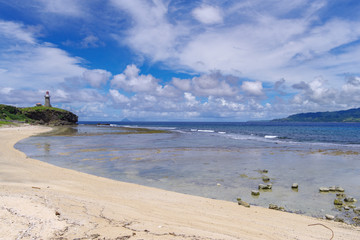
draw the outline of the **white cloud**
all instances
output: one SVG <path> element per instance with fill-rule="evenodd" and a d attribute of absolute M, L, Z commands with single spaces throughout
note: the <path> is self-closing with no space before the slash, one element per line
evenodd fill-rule
<path fill-rule="evenodd" d="M 43 4 L 43 11 L 48 13 L 65 15 L 68 16 L 81 16 L 83 13 L 81 9 L 81 7 L 78 0 L 37 0 Z"/>
<path fill-rule="evenodd" d="M 206 74 L 214 70 L 219 70 L 223 73 L 265 82 L 275 82 L 283 78 L 289 83 L 293 84 L 305 80 L 309 81 L 316 76 L 322 75 L 329 80 L 330 84 L 340 81 L 339 74 L 348 72 L 357 73 L 360 60 L 355 51 L 346 51 L 346 44 L 351 43 L 360 38 L 359 22 L 354 20 L 349 21 L 344 18 L 331 18 L 320 20 L 321 14 L 328 8 L 328 3 L 322 0 L 312 1 L 306 0 L 266 2 L 256 0 L 223 4 L 216 7 L 207 5 L 192 9 L 189 14 L 203 23 L 213 23 L 224 22 L 221 26 L 211 25 L 205 27 L 194 24 L 189 20 L 183 20 L 187 15 L 183 16 L 180 20 L 172 17 L 173 9 L 169 7 L 168 2 L 158 1 L 147 2 L 141 1 L 117 1 L 112 2 L 121 10 L 127 12 L 134 22 L 125 33 L 122 43 L 129 46 L 138 53 L 143 55 L 154 62 L 160 61 L 174 69 L 188 70 Z M 172 84 L 180 89 L 179 83 L 175 80 Z M 340 46 L 344 51 L 333 51 Z M 226 19 L 221 18 L 226 15 Z"/>
<path fill-rule="evenodd" d="M 98 88 L 107 83 L 107 82 L 111 76 L 111 73 L 105 70 L 99 69 L 95 69 L 93 70 L 87 70 L 84 72 L 83 73 L 83 78 L 90 83 L 91 86 L 94 87 Z"/>
<path fill-rule="evenodd" d="M 103 44 L 104 43 L 100 42 L 99 38 L 96 36 L 92 34 L 91 34 L 87 36 L 81 41 L 81 44 L 80 42 L 81 47 L 86 48 L 94 48 L 99 46 Z"/>
<path fill-rule="evenodd" d="M 221 12 L 219 8 L 211 6 L 207 6 L 205 5 L 198 8 L 194 9 L 192 13 L 194 17 L 195 18 L 202 23 L 207 24 L 212 24 L 221 23 L 223 20 Z"/>
<path fill-rule="evenodd" d="M 196 101 L 196 97 L 191 94 L 192 93 L 185 92 L 184 95 L 184 97 L 186 101 L 186 105 L 192 107 L 199 104 L 199 103 L 200 102 Z"/>
<path fill-rule="evenodd" d="M 257 81 L 256 82 L 244 81 L 241 86 L 242 90 L 251 95 L 253 95 L 258 96 L 263 95 L 263 87 L 261 82 Z"/>
<path fill-rule="evenodd" d="M 19 41 L 30 44 L 35 44 L 36 41 L 31 32 L 24 30 L 24 26 L 21 24 L 13 22 L 5 21 L 0 20 L 0 30 L 1 42 L 5 40 L 12 40 Z"/>
<path fill-rule="evenodd" d="M 181 90 L 184 91 L 189 91 L 191 88 L 191 80 L 187 79 L 185 79 L 173 78 L 171 83 L 176 87 Z"/>
<path fill-rule="evenodd" d="M 151 75 L 139 75 L 140 71 L 135 65 L 128 65 L 123 73 L 114 76 L 114 77 L 111 82 L 112 86 L 115 87 L 123 89 L 127 91 L 136 92 L 142 92 L 155 91 L 158 86 L 158 80 L 156 79 Z"/>
<path fill-rule="evenodd" d="M 213 73 L 208 75 L 203 75 L 199 77 L 195 77 L 192 79 L 193 89 L 193 90 L 196 95 L 205 96 L 233 96 L 238 93 L 236 87 L 231 86 L 231 85 L 224 80 L 220 79 L 223 77 L 219 74 L 217 73 Z"/>
<path fill-rule="evenodd" d="M 27 29 L 24 25 L 12 22 L 8 22 L 2 21 L 0 29 L 0 48 L 1 52 L 0 57 L 0 66 L 7 71 L 0 71 L 0 78 L 3 84 L 6 83 L 6 87 L 23 88 L 43 87 L 50 88 L 56 84 L 63 82 L 65 78 L 70 78 L 76 76 L 80 76 L 85 69 L 80 66 L 81 59 L 71 56 L 66 52 L 48 43 L 38 43 L 31 31 Z"/>
<path fill-rule="evenodd" d="M 124 95 L 120 93 L 118 93 L 120 92 L 114 89 L 110 89 L 109 92 L 111 97 L 114 102 L 118 104 L 122 104 L 130 102 L 130 99 Z"/>
<path fill-rule="evenodd" d="M 111 0 L 112 4 L 118 9 L 127 13 L 132 17 L 131 27 L 126 33 L 126 37 L 118 35 L 115 37 L 121 44 L 125 44 L 129 46 L 135 51 L 150 57 L 154 61 L 162 61 L 172 57 L 175 54 L 177 46 L 181 41 L 177 38 L 189 31 L 185 26 L 168 23 L 167 18 L 168 8 L 167 4 L 162 1 L 154 1 L 134 0 L 130 1 L 126 0 Z"/>

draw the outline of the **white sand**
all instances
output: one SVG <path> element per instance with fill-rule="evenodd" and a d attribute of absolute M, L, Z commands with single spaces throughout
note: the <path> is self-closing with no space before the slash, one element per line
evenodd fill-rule
<path fill-rule="evenodd" d="M 16 142 L 31 135 L 49 130 L 50 128 L 35 126 L 0 128 L 0 239 L 158 239 L 301 239 L 330 239 L 332 235 L 330 230 L 320 225 L 308 226 L 309 224 L 320 223 L 325 225 L 334 231 L 335 239 L 360 240 L 360 228 L 344 224 L 288 213 L 256 207 L 246 208 L 231 202 L 209 199 L 187 195 L 126 183 L 111 180 L 57 167 L 34 159 L 27 158 L 25 154 L 12 148 Z"/>

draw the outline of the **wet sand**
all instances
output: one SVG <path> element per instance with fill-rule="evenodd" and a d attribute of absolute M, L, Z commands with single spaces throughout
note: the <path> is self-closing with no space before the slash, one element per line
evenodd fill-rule
<path fill-rule="evenodd" d="M 331 239 L 332 233 L 328 228 L 334 232 L 334 239 L 360 239 L 360 228 L 340 223 L 252 206 L 248 208 L 240 206 L 236 203 L 187 195 L 111 180 L 57 167 L 34 159 L 27 158 L 25 154 L 14 149 L 14 144 L 18 141 L 37 133 L 49 131 L 50 128 L 34 126 L 0 128 L 0 239 L 110 239 Z M 323 224 L 329 228 L 320 225 L 308 226 L 312 224 Z"/>

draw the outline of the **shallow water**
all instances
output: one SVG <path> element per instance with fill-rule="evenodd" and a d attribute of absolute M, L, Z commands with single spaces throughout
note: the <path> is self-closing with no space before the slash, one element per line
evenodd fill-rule
<path fill-rule="evenodd" d="M 352 211 L 338 210 L 334 206 L 335 193 L 319 194 L 319 187 L 341 186 L 347 195 L 360 199 L 360 144 L 347 144 L 358 140 L 350 135 L 351 141 L 342 139 L 345 144 L 334 141 L 330 142 L 316 141 L 295 141 L 292 135 L 285 139 L 279 138 L 280 126 L 271 126 L 275 131 L 264 130 L 260 133 L 248 128 L 249 134 L 233 130 L 229 126 L 197 124 L 182 126 L 164 124 L 149 127 L 164 128 L 172 131 L 165 133 L 139 134 L 114 134 L 127 131 L 118 127 L 87 125 L 79 125 L 72 134 L 61 136 L 42 136 L 28 138 L 16 144 L 16 148 L 24 152 L 29 156 L 55 165 L 117 180 L 135 183 L 204 197 L 234 201 L 239 197 L 252 204 L 267 207 L 271 203 L 282 206 L 288 211 L 319 217 L 330 214 L 344 218 L 347 222 L 352 223 L 351 219 L 354 215 Z M 250 191 L 258 188 L 263 176 L 268 176 L 274 188 L 269 192 L 260 191 L 260 197 L 253 197 Z M 299 191 L 293 191 L 290 186 L 295 182 L 299 184 Z M 262 169 L 267 169 L 268 173 L 262 173 Z"/>

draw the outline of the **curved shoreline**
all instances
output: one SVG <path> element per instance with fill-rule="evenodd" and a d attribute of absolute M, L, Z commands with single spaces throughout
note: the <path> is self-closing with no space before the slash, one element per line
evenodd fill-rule
<path fill-rule="evenodd" d="M 29 239 L 36 237 L 47 239 L 61 237 L 70 239 L 83 237 L 98 239 L 114 239 L 122 237 L 128 239 L 330 239 L 332 232 L 321 226 L 307 226 L 316 223 L 321 223 L 332 229 L 335 235 L 335 239 L 359 239 L 360 229 L 352 226 L 299 215 L 271 210 L 258 207 L 245 208 L 235 203 L 192 196 L 103 178 L 58 167 L 33 159 L 27 158 L 25 154 L 13 148 L 15 143 L 34 134 L 50 130 L 50 128 L 35 126 L 0 128 L 0 197 L 2 204 L 0 211 L 0 218 L 7 220 L 0 222 L 0 239 Z"/>

